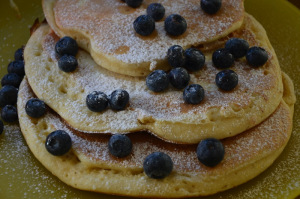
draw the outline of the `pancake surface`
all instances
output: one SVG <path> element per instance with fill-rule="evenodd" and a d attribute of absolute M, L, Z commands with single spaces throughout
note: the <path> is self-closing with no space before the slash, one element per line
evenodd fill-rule
<path fill-rule="evenodd" d="M 196 156 L 195 152 L 197 145 L 181 145 L 165 142 L 145 132 L 134 133 L 129 135 L 133 143 L 133 152 L 128 157 L 121 159 L 114 158 L 109 154 L 107 146 L 109 136 L 98 134 L 88 134 L 77 131 L 65 125 L 57 114 L 50 111 L 43 117 L 38 119 L 30 118 L 26 113 L 24 108 L 27 101 L 34 96 L 25 77 L 20 87 L 18 102 L 18 111 L 21 130 L 32 152 L 41 163 L 56 176 L 66 183 L 76 188 L 87 190 L 112 194 L 145 197 L 186 197 L 212 194 L 238 185 L 251 179 L 260 173 L 273 163 L 285 146 L 289 139 L 292 127 L 292 117 L 295 98 L 291 81 L 284 73 L 286 94 L 283 99 L 290 99 L 288 104 L 283 100 L 273 114 L 259 125 L 236 136 L 222 140 L 225 148 L 225 158 L 217 167 L 209 168 L 201 165 Z M 166 153 L 173 159 L 174 167 L 172 174 L 161 181 L 148 178 L 143 172 L 142 164 L 145 157 L 155 151 L 161 151 Z M 65 155 L 60 157 L 53 156 L 45 150 L 45 137 L 54 130 L 64 130 L 71 136 L 73 145 L 71 151 Z"/>
<path fill-rule="evenodd" d="M 71 4 L 68 0 L 43 0 L 43 9 L 47 20 L 52 29 L 61 37 L 67 35 L 75 38 L 81 47 L 90 53 L 97 64 L 109 70 L 122 74 L 134 76 L 144 76 L 156 68 L 168 69 L 169 67 L 165 60 L 167 51 L 169 47 L 175 44 L 183 46 L 185 48 L 216 40 L 227 35 L 241 26 L 244 15 L 244 7 L 243 0 L 223 0 L 221 8 L 217 14 L 213 15 L 209 15 L 204 13 L 200 6 L 199 0 L 182 0 L 178 1 L 166 0 L 159 1 L 165 8 L 166 12 L 165 17 L 171 14 L 179 14 L 186 19 L 188 26 L 186 33 L 178 37 L 172 37 L 167 35 L 164 29 L 164 19 L 155 23 L 156 29 L 152 35 L 145 37 L 138 36 L 133 29 L 133 22 L 138 16 L 146 14 L 146 9 L 149 4 L 155 2 L 151 0 L 144 0 L 142 6 L 136 9 L 128 7 L 122 0 L 73 0 Z"/>
<path fill-rule="evenodd" d="M 222 138 L 233 136 L 260 123 L 276 109 L 281 100 L 283 91 L 280 68 L 274 51 L 268 40 L 264 30 L 251 16 L 246 15 L 243 27 L 233 34 L 245 39 L 252 45 L 257 45 L 266 49 L 269 54 L 269 60 L 264 66 L 256 69 L 250 68 L 244 59 L 237 60 L 232 68 L 239 76 L 239 84 L 232 92 L 221 92 L 215 84 L 215 76 L 219 70 L 212 66 L 210 58 L 212 50 L 205 51 L 207 61 L 204 69 L 191 74 L 191 83 L 197 83 L 203 86 L 205 90 L 205 99 L 200 105 L 189 105 L 184 103 L 181 91 L 170 88 L 165 92 L 157 94 L 147 90 L 145 83 L 145 78 L 125 76 L 108 71 L 98 66 L 86 52 L 81 51 L 76 55 L 79 64 L 78 69 L 71 73 L 62 72 L 58 68 L 54 48 L 56 42 L 59 38 L 53 33 L 47 25 L 41 26 L 33 35 L 26 46 L 24 55 L 26 64 L 25 70 L 30 85 L 37 96 L 43 100 L 69 124 L 75 129 L 86 132 L 103 133 L 129 133 L 143 130 L 147 130 L 161 138 L 178 143 L 198 143 L 201 139 L 209 137 Z M 130 105 L 123 111 L 116 112 L 108 109 L 100 113 L 90 112 L 85 103 L 86 96 L 91 92 L 96 90 L 104 92 L 108 95 L 115 90 L 121 88 L 127 90 L 130 96 Z"/>
<path fill-rule="evenodd" d="M 64 73 L 58 69 L 54 50 L 54 46 L 58 38 L 48 27 L 44 26 L 37 31 L 29 41 L 25 50 L 26 72 L 30 84 L 37 96 L 42 99 L 74 128 L 82 131 L 106 133 L 125 133 L 143 130 L 148 130 L 160 137 L 176 142 L 196 143 L 206 137 L 222 138 L 235 135 L 259 123 L 273 112 L 279 104 L 282 94 L 281 72 L 274 52 L 268 41 L 264 32 L 253 18 L 247 15 L 242 29 L 237 34 L 249 41 L 251 45 L 261 45 L 270 53 L 269 60 L 265 66 L 257 69 L 251 69 L 244 60 L 237 61 L 232 69 L 236 71 L 239 76 L 240 82 L 237 88 L 231 92 L 220 92 L 213 81 L 218 70 L 213 67 L 209 59 L 204 69 L 196 73 L 191 74 L 191 83 L 199 83 L 206 90 L 204 102 L 199 105 L 188 105 L 183 102 L 182 91 L 177 91 L 172 88 L 166 92 L 159 94 L 152 93 L 146 87 L 144 78 L 124 76 L 110 72 L 97 66 L 88 54 L 82 51 L 78 52 L 79 69 L 72 73 Z M 85 104 L 85 98 L 87 94 L 95 90 L 103 91 L 108 95 L 114 90 L 121 88 L 127 90 L 130 95 L 130 106 L 124 111 L 116 112 L 108 110 L 102 113 L 94 113 L 88 110 Z M 211 52 L 207 51 L 208 60 Z"/>

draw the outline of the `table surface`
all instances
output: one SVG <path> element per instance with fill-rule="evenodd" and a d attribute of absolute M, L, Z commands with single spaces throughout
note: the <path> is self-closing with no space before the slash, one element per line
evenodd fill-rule
<path fill-rule="evenodd" d="M 300 53 L 300 0 L 245 0 L 246 11 L 255 16 L 263 25 L 267 31 L 272 44 L 276 51 L 283 71 L 290 75 L 294 82 L 298 100 L 295 106 L 294 127 L 291 139 L 289 143 L 281 155 L 270 168 L 254 179 L 233 189 L 218 194 L 210 197 L 204 197 L 200 199 L 221 199 L 282 198 L 293 199 L 300 194 L 300 169 L 299 171 L 300 160 L 299 156 L 300 152 L 300 78 L 300 60 L 298 56 Z M 0 198 L 48 198 L 93 199 L 99 198 L 106 199 L 128 199 L 130 198 L 99 194 L 77 190 L 66 185 L 60 181 L 43 167 L 33 156 L 27 146 L 17 125 L 10 126 L 6 125 L 6 129 L 0 138 Z M 18 18 L 14 11 L 12 10 L 8 0 L 2 0 L 0 3 L 0 78 L 7 72 L 6 67 L 13 58 L 14 49 L 18 48 L 28 40 L 29 34 L 28 28 L 37 17 L 43 20 L 43 15 L 41 9 L 40 0 L 13 0 L 20 7 L 20 13 L 22 17 Z M 289 1 L 299 8 L 297 9 L 286 2 Z"/>
<path fill-rule="evenodd" d="M 300 0 L 287 0 L 290 2 L 300 9 Z"/>

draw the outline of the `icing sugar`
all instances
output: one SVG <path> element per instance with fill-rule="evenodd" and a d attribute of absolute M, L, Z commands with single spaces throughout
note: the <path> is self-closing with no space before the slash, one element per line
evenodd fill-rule
<path fill-rule="evenodd" d="M 174 38 L 167 35 L 164 29 L 164 19 L 156 23 L 156 30 L 151 36 L 145 37 L 137 36 L 133 28 L 133 22 L 137 17 L 146 13 L 146 7 L 153 1 L 145 0 L 140 8 L 135 9 L 128 7 L 125 3 L 115 0 L 104 0 L 100 1 L 92 0 L 83 2 L 79 0 L 71 4 L 66 0 L 61 0 L 56 2 L 54 9 L 54 13 L 56 22 L 59 27 L 65 30 L 73 30 L 81 32 L 87 35 L 91 38 L 91 45 L 94 50 L 105 54 L 112 55 L 117 59 L 127 63 L 134 63 L 151 62 L 152 67 L 155 63 L 155 60 L 160 60 L 164 59 L 168 47 L 175 44 L 181 45 L 185 48 L 212 40 L 217 36 L 227 34 L 228 29 L 233 28 L 236 22 L 240 20 L 244 13 L 243 0 L 223 0 L 221 10 L 215 15 L 207 15 L 200 8 L 200 4 L 198 0 L 178 0 L 174 1 L 166 0 L 161 0 L 160 3 L 165 6 L 166 12 L 165 16 L 176 13 L 182 15 L 186 20 L 188 25 L 188 29 L 186 33 L 180 37 Z M 126 47 L 127 51 L 120 53 L 119 49 Z"/>
<path fill-rule="evenodd" d="M 213 172 L 209 169 L 200 164 L 196 156 L 196 149 L 197 145 L 184 145 L 168 143 L 157 138 L 152 135 L 145 132 L 141 132 L 128 135 L 131 139 L 133 143 L 133 151 L 131 155 L 122 159 L 115 158 L 109 154 L 107 143 L 110 136 L 106 135 L 102 135 L 88 134 L 75 131 L 63 123 L 60 118 L 48 111 L 46 115 L 41 120 L 53 129 L 65 130 L 72 137 L 72 147 L 78 158 L 86 164 L 92 164 L 92 166 L 101 165 L 109 165 L 110 168 L 115 168 L 120 169 L 124 167 L 128 169 L 141 169 L 144 160 L 146 156 L 153 152 L 160 151 L 170 155 L 174 163 L 174 169 L 178 172 L 187 172 L 196 173 L 200 172 L 201 174 Z M 291 127 L 290 119 L 290 114 L 286 107 L 281 104 L 275 112 L 266 120 L 254 128 L 231 138 L 227 138 L 222 141 L 225 147 L 226 154 L 224 160 L 219 166 L 225 169 L 232 169 L 239 165 L 247 164 L 248 161 L 261 155 L 264 156 L 269 154 L 273 151 L 285 145 L 289 137 L 288 131 Z M 21 107 L 25 105 L 28 99 L 32 98 L 33 94 L 27 82 L 26 86 L 22 87 L 19 92 L 22 97 L 19 101 Z M 29 120 L 31 119 L 27 116 L 22 118 L 32 129 L 36 129 L 35 124 Z M 45 139 L 45 133 L 35 133 L 30 136 L 37 136 L 41 140 Z"/>
<path fill-rule="evenodd" d="M 280 79 L 280 69 L 276 61 L 276 57 L 272 55 L 273 51 L 266 44 L 266 37 L 256 39 L 256 33 L 252 32 L 251 27 L 255 24 L 249 16 L 243 27 L 237 35 L 249 41 L 250 45 L 256 45 L 261 44 L 270 53 L 269 60 L 265 66 L 253 69 L 248 66 L 245 59 L 236 60 L 232 68 L 239 76 L 240 81 L 237 87 L 231 92 L 221 92 L 215 84 L 215 76 L 219 70 L 212 65 L 210 51 L 205 51 L 206 59 L 206 64 L 202 70 L 191 74 L 191 83 L 198 83 L 205 88 L 205 99 L 200 105 L 191 105 L 184 103 L 182 90 L 176 90 L 170 86 L 166 92 L 154 93 L 147 89 L 145 83 L 145 78 L 125 76 L 108 71 L 97 65 L 86 52 L 80 51 L 77 56 L 79 65 L 77 70 L 72 73 L 64 73 L 58 69 L 54 51 L 55 42 L 58 38 L 46 25 L 36 32 L 28 43 L 25 50 L 26 60 L 26 65 L 25 69 L 30 83 L 37 96 L 42 99 L 68 122 L 73 128 L 87 132 L 115 133 L 119 132 L 124 133 L 149 130 L 160 137 L 173 142 L 194 143 L 208 136 L 222 138 L 235 135 L 259 123 L 271 114 L 279 104 L 282 93 L 282 85 Z M 88 110 L 85 103 L 86 96 L 95 90 L 104 92 L 108 95 L 116 89 L 126 89 L 130 95 L 130 103 L 126 110 L 116 112 L 108 109 L 100 113 L 95 113 Z"/>
<path fill-rule="evenodd" d="M 55 198 L 59 195 L 62 199 L 70 197 L 77 198 L 77 196 L 68 186 L 61 182 L 38 163 L 36 159 L 32 154 L 23 137 L 19 125 L 5 125 L 4 131 L 0 138 L 0 168 L 2 172 L 0 174 L 1 184 L 0 188 L 1 192 L 1 198 L 14 198 L 16 197 L 25 199 L 29 198 L 42 198 L 46 195 L 48 197 Z"/>
<path fill-rule="evenodd" d="M 120 126 L 120 122 L 124 125 L 131 125 L 130 120 L 138 117 L 142 119 L 146 117 L 152 117 L 165 120 L 180 121 L 184 120 L 189 123 L 196 122 L 207 119 L 205 114 L 210 107 L 222 107 L 225 116 L 227 109 L 233 104 L 237 107 L 243 107 L 248 106 L 251 102 L 255 100 L 255 93 L 267 93 L 275 84 L 274 74 L 265 74 L 264 71 L 269 67 L 271 63 L 267 64 L 267 66 L 256 69 L 251 69 L 247 64 L 245 60 L 237 60 L 232 68 L 239 75 L 239 84 L 233 92 L 223 92 L 219 90 L 215 84 L 215 75 L 220 71 L 212 65 L 210 58 L 211 55 L 206 53 L 207 62 L 204 68 L 198 72 L 191 73 L 191 83 L 198 83 L 205 88 L 205 99 L 201 105 L 188 105 L 184 103 L 182 96 L 182 92 L 175 89 L 170 86 L 167 91 L 155 95 L 147 89 L 144 77 L 133 77 L 117 74 L 97 66 L 94 62 L 87 60 L 88 55 L 82 51 L 78 55 L 79 66 L 77 71 L 68 75 L 63 74 L 66 82 L 72 82 L 72 87 L 66 87 L 68 93 L 76 93 L 84 88 L 84 93 L 75 99 L 68 99 L 66 104 L 72 106 L 68 109 L 76 114 L 70 114 L 71 118 L 81 116 L 81 110 L 86 106 L 82 102 L 87 94 L 93 91 L 102 91 L 108 95 L 113 91 L 121 88 L 127 90 L 130 95 L 130 107 L 136 112 L 129 112 L 134 115 L 128 114 L 124 115 L 123 120 L 119 121 L 115 120 L 113 125 Z M 47 35 L 43 43 L 44 50 L 56 61 L 54 47 L 56 41 L 52 35 Z M 51 88 L 53 83 L 46 78 L 41 78 L 38 84 L 43 84 L 45 88 Z M 51 68 L 57 76 L 62 76 L 62 74 L 57 68 Z M 252 35 L 246 35 L 248 40 L 253 42 Z M 198 113 L 196 119 L 189 116 Z M 49 92 L 46 90 L 41 90 L 38 92 Z M 115 113 L 110 110 L 107 110 L 108 113 Z M 123 114 L 118 111 L 118 117 Z M 270 60 L 275 58 L 270 55 Z M 38 56 L 37 62 L 41 63 Z M 84 119 L 89 120 L 87 115 Z M 36 75 L 30 74 L 37 77 L 38 70 Z M 253 46 L 258 43 L 252 43 Z M 91 123 L 94 118 L 90 119 Z"/>

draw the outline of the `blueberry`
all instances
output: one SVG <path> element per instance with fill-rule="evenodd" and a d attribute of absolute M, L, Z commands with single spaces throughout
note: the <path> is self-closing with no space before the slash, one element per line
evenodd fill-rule
<path fill-rule="evenodd" d="M 167 33 L 174 36 L 178 36 L 183 34 L 186 30 L 187 28 L 187 24 L 185 19 L 181 16 L 177 14 L 172 14 L 168 16 L 165 21 L 165 29 Z"/>
<path fill-rule="evenodd" d="M 143 36 L 147 36 L 151 34 L 155 29 L 155 23 L 154 19 L 150 16 L 146 15 L 141 15 L 135 20 L 133 24 L 135 31 L 139 34 Z"/>
<path fill-rule="evenodd" d="M 128 156 L 131 153 L 132 149 L 132 143 L 129 137 L 128 136 L 119 134 L 116 134 L 110 137 L 112 138 L 109 139 L 108 146 L 109 152 L 114 156 L 121 158 Z"/>
<path fill-rule="evenodd" d="M 138 7 L 142 4 L 143 0 L 125 0 L 126 4 L 129 6 L 133 8 L 137 8 Z"/>
<path fill-rule="evenodd" d="M 204 90 L 202 86 L 198 84 L 192 84 L 190 85 L 184 89 L 183 96 L 184 101 L 189 104 L 199 104 L 204 98 Z"/>
<path fill-rule="evenodd" d="M 201 7 L 204 11 L 205 12 L 209 14 L 213 14 L 217 13 L 220 9 L 222 4 L 222 0 L 201 0 Z"/>
<path fill-rule="evenodd" d="M 2 79 L 1 80 L 1 84 L 2 86 L 9 85 L 13 86 L 17 88 L 18 88 L 22 80 L 22 78 L 18 75 L 15 73 L 9 73 L 5 75 L 4 75 Z"/>
<path fill-rule="evenodd" d="M 60 56 L 67 55 L 71 55 L 76 56 L 76 55 L 78 51 L 78 45 L 76 41 L 73 38 L 66 36 L 62 38 L 56 43 L 55 48 L 56 53 Z"/>
<path fill-rule="evenodd" d="M 61 156 L 65 154 L 70 150 L 72 146 L 72 142 L 71 138 L 68 133 L 62 130 L 56 130 L 49 134 L 46 139 L 45 146 L 48 152 L 55 156 Z"/>
<path fill-rule="evenodd" d="M 190 76 L 187 70 L 183 68 L 179 67 L 172 69 L 169 74 L 169 80 L 172 86 L 178 89 L 182 89 L 186 87 L 189 83 L 190 79 Z"/>
<path fill-rule="evenodd" d="M 156 179 L 162 179 L 166 177 L 172 172 L 173 168 L 173 162 L 171 158 L 167 154 L 160 152 L 154 152 L 146 157 L 144 161 L 143 166 L 145 172 L 148 177 Z"/>
<path fill-rule="evenodd" d="M 29 100 L 28 100 L 25 106 L 25 110 L 27 114 L 31 117 L 36 118 L 42 117 L 46 112 L 46 107 L 45 103 L 42 100 L 34 98 Z"/>
<path fill-rule="evenodd" d="M 220 72 L 216 75 L 216 76 L 215 80 L 216 84 L 221 90 L 228 91 L 232 90 L 237 86 L 238 82 L 238 76 L 234 71 L 230 70 L 224 70 Z"/>
<path fill-rule="evenodd" d="M 94 112 L 100 112 L 106 109 L 108 105 L 108 99 L 106 94 L 100 91 L 94 91 L 87 95 L 86 100 L 86 104 L 89 109 Z"/>
<path fill-rule="evenodd" d="M 58 63 L 58 65 L 60 69 L 61 70 L 65 72 L 72 72 L 77 68 L 78 64 L 77 60 L 74 56 L 70 55 L 63 55 L 63 56 L 59 58 Z"/>
<path fill-rule="evenodd" d="M 221 49 L 219 49 L 214 52 L 212 58 L 213 63 L 216 68 L 222 69 L 231 67 L 234 63 L 234 58 L 233 56 L 227 49 L 223 48 Z"/>
<path fill-rule="evenodd" d="M 263 66 L 268 60 L 268 54 L 266 50 L 260 47 L 254 46 L 249 49 L 247 53 L 246 58 L 250 66 L 255 67 Z"/>
<path fill-rule="evenodd" d="M 125 90 L 119 89 L 112 92 L 109 98 L 109 102 L 111 109 L 116 110 L 124 110 L 126 107 L 129 101 L 129 95 L 127 91 Z"/>
<path fill-rule="evenodd" d="M 190 71 L 197 71 L 201 69 L 204 66 L 205 62 L 205 57 L 203 53 L 199 50 L 194 48 L 190 48 L 185 51 L 185 68 Z"/>
<path fill-rule="evenodd" d="M 160 92 L 164 90 L 168 87 L 169 83 L 169 79 L 167 73 L 165 71 L 161 70 L 155 70 L 147 76 L 146 80 L 146 84 L 149 89 L 150 90 L 156 92 Z"/>
<path fill-rule="evenodd" d="M 15 51 L 14 57 L 16 61 L 19 60 L 23 61 L 24 59 L 24 48 L 23 47 L 18 49 Z"/>
<path fill-rule="evenodd" d="M 0 136 L 2 134 L 4 129 L 4 125 L 2 121 L 0 119 Z"/>
<path fill-rule="evenodd" d="M 165 9 L 163 5 L 159 3 L 154 3 L 150 4 L 147 8 L 147 15 L 151 16 L 155 21 L 159 21 L 160 20 L 164 17 L 165 13 Z"/>
<path fill-rule="evenodd" d="M 12 61 L 14 62 L 10 62 L 7 69 L 8 73 L 14 73 L 18 74 L 21 78 L 23 78 L 25 74 L 24 63 L 24 61 Z"/>
<path fill-rule="evenodd" d="M 185 65 L 185 54 L 184 50 L 181 46 L 177 45 L 173 45 L 168 49 L 167 56 L 168 62 L 171 66 L 175 68 L 176 67 L 184 67 Z"/>
<path fill-rule="evenodd" d="M 10 85 L 6 85 L 5 87 L 4 85 L 0 91 L 0 107 L 4 107 L 6 105 L 12 105 L 16 104 L 17 100 L 18 93 L 18 89 Z"/>
<path fill-rule="evenodd" d="M 217 165 L 223 160 L 225 151 L 224 152 L 224 147 L 221 141 L 217 139 L 213 138 L 208 138 L 204 140 L 203 140 L 198 144 L 197 149 L 197 157 L 200 162 L 206 166 L 211 167 L 213 167 Z"/>
<path fill-rule="evenodd" d="M 236 59 L 245 56 L 249 48 L 249 45 L 247 41 L 243 39 L 237 38 L 231 38 L 226 42 L 225 47 Z"/>
<path fill-rule="evenodd" d="M 7 105 L 3 107 L 1 111 L 1 116 L 3 121 L 11 123 L 12 122 L 14 122 L 18 120 L 18 116 L 16 107 L 15 107 L 11 105 Z"/>

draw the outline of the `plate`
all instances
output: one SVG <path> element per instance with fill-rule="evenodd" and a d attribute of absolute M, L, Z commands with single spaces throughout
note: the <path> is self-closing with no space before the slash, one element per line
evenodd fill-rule
<path fill-rule="evenodd" d="M 64 184 L 43 167 L 34 157 L 28 148 L 16 123 L 11 125 L 6 125 L 4 133 L 0 137 L 0 198 L 61 198 L 92 199 L 96 198 L 111 199 L 125 199 L 126 197 L 113 196 L 83 191 L 75 189 Z M 281 155 L 270 168 L 254 179 L 244 184 L 230 190 L 208 197 L 202 197 L 202 199 L 223 198 L 221 199 L 277 198 L 286 198 L 290 199 L 295 198 L 300 195 L 300 112 L 300 102 L 298 101 L 295 106 L 294 125 L 292 136 L 287 146 Z M 299 99 L 300 79 L 300 14 L 299 10 L 284 0 L 245 0 L 246 11 L 253 15 L 262 23 L 266 30 L 279 59 L 282 70 L 288 74 L 294 81 L 297 98 Z M 43 20 L 43 15 L 40 0 L 29 0 L 25 1 L 19 0 L 11 1 L 0 1 L 0 71 L 1 77 L 7 73 L 7 66 L 9 62 L 13 60 L 13 55 L 16 49 L 25 44 L 29 37 L 29 29 L 36 18 Z M 13 4 L 17 5 L 18 10 Z"/>

